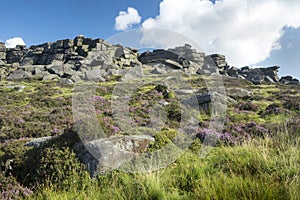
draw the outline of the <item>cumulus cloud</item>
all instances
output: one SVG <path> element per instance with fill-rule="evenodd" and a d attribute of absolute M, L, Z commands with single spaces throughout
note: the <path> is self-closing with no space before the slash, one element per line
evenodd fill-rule
<path fill-rule="evenodd" d="M 15 37 L 13 38 L 7 39 L 5 42 L 6 47 L 9 48 L 13 48 L 17 46 L 15 45 L 26 45 L 24 41 L 21 37 Z"/>
<path fill-rule="evenodd" d="M 136 9 L 131 7 L 128 7 L 127 12 L 125 11 L 120 11 L 118 16 L 115 19 L 115 29 L 118 30 L 125 30 L 131 27 L 135 24 L 139 24 L 141 21 L 141 17 Z"/>
<path fill-rule="evenodd" d="M 173 30 L 183 34 L 191 38 L 201 45 L 207 53 L 225 53 L 230 65 L 239 66 L 249 65 L 261 62 L 267 58 L 272 50 L 280 49 L 281 47 L 278 42 L 284 33 L 282 28 L 287 27 L 299 28 L 300 24 L 300 1 L 296 0 L 285 1 L 279 0 L 220 0 L 213 3 L 208 0 L 163 0 L 160 5 L 160 12 L 158 16 L 146 19 L 142 24 L 142 28 L 159 28 Z"/>

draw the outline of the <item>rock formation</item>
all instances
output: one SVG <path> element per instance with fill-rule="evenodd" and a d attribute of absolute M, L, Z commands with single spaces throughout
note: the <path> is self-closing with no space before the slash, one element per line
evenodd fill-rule
<path fill-rule="evenodd" d="M 72 84 L 84 80 L 105 81 L 112 76 L 121 76 L 125 74 L 129 68 L 148 66 L 152 67 L 151 74 L 166 74 L 174 70 L 180 70 L 189 74 L 193 74 L 208 75 L 214 73 L 219 73 L 226 76 L 245 79 L 255 84 L 260 84 L 264 82 L 274 83 L 293 84 L 299 85 L 299 80 L 289 76 L 279 79 L 277 73 L 280 66 L 275 66 L 264 68 L 251 68 L 247 67 L 238 68 L 229 66 L 224 55 L 214 54 L 205 56 L 204 52 L 198 52 L 194 49 L 189 44 L 171 49 L 164 50 L 158 49 L 151 52 L 148 51 L 140 54 L 137 49 L 109 44 L 101 39 L 96 39 L 86 38 L 81 35 L 76 37 L 72 40 L 68 39 L 45 43 L 27 48 L 19 44 L 14 48 L 6 48 L 4 43 L 0 43 L 0 80 L 15 80 L 32 79 L 48 81 L 57 80 L 61 84 Z"/>

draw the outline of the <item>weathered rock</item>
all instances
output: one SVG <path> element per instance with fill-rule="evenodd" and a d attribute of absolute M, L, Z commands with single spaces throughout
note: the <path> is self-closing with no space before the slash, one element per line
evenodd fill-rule
<path fill-rule="evenodd" d="M 281 67 L 277 66 L 272 66 L 274 67 L 261 68 L 261 69 L 266 76 L 271 78 L 273 80 L 271 81 L 278 82 L 279 80 L 278 73 L 278 69 Z"/>
<path fill-rule="evenodd" d="M 0 52 L 6 52 L 6 48 L 5 43 L 1 42 L 0 43 Z"/>
<path fill-rule="evenodd" d="M 71 76 L 70 79 L 75 83 L 81 82 L 83 80 L 77 75 L 75 74 Z"/>
<path fill-rule="evenodd" d="M 247 99 L 251 97 L 252 97 L 253 93 L 253 92 L 242 88 L 236 87 L 227 87 L 226 90 L 226 95 L 232 98 L 237 100 L 240 99 Z"/>
<path fill-rule="evenodd" d="M 21 69 L 17 69 L 19 70 L 16 70 L 12 72 L 11 73 L 7 78 L 7 80 L 11 80 L 11 81 L 15 80 L 30 79 L 34 77 L 29 73 Z"/>
<path fill-rule="evenodd" d="M 73 85 L 74 82 L 70 79 L 65 78 L 61 78 L 58 83 L 58 84 L 63 85 Z"/>
<path fill-rule="evenodd" d="M 27 50 L 24 46 L 17 45 L 17 47 L 12 49 L 8 49 L 6 53 L 6 59 L 7 63 L 11 63 L 20 62 L 24 55 L 26 54 Z"/>
<path fill-rule="evenodd" d="M 169 59 L 167 59 L 164 61 L 164 65 L 165 64 L 175 69 L 183 69 L 183 66 L 179 64 L 179 63 Z"/>
<path fill-rule="evenodd" d="M 0 52 L 0 60 L 5 60 L 6 58 L 6 53 L 4 52 Z"/>
<path fill-rule="evenodd" d="M 168 59 L 170 60 L 177 61 L 179 57 L 177 54 L 166 50 L 158 49 L 159 50 L 155 50 L 152 52 L 145 52 L 139 56 L 139 60 L 142 64 L 155 63 L 161 63 Z"/>
<path fill-rule="evenodd" d="M 43 146 L 48 142 L 52 140 L 52 139 L 56 137 L 53 136 L 49 136 L 45 137 L 37 138 L 25 143 L 24 145 L 27 146 L 33 146 L 35 148 L 39 148 Z"/>
<path fill-rule="evenodd" d="M 60 77 L 58 75 L 54 74 L 47 74 L 49 75 L 44 75 L 42 79 L 44 81 L 59 80 L 60 80 Z"/>
<path fill-rule="evenodd" d="M 49 75 L 52 75 L 50 73 L 46 71 L 42 71 L 37 69 L 36 71 L 35 69 L 34 79 L 41 80 L 43 80 L 44 77 L 47 77 L 44 79 L 48 79 L 49 77 Z"/>
<path fill-rule="evenodd" d="M 188 98 L 183 101 L 183 104 L 187 105 L 195 109 L 201 108 L 199 109 L 209 110 L 211 103 L 215 103 L 214 107 L 217 104 L 221 106 L 226 106 L 227 103 L 231 103 L 235 104 L 238 102 L 230 97 L 229 97 L 224 94 L 222 94 L 215 92 L 205 92 L 207 93 L 199 94 L 195 94 Z"/>
<path fill-rule="evenodd" d="M 280 83 L 294 85 L 300 85 L 300 81 L 299 80 L 294 78 L 291 76 L 283 76 L 285 77 L 281 77 L 281 79 L 279 81 Z"/>
<path fill-rule="evenodd" d="M 255 84 L 260 84 L 264 82 L 275 83 L 279 82 L 278 71 L 279 66 L 252 69 L 247 66 L 240 69 L 228 66 L 225 56 L 220 54 L 214 54 L 207 56 L 203 53 L 193 49 L 191 45 L 187 44 L 166 50 L 158 49 L 151 52 L 145 52 L 140 55 L 137 50 L 119 45 L 111 45 L 101 39 L 96 39 L 86 38 L 82 35 L 78 35 L 74 40 L 67 39 L 54 42 L 50 42 L 39 45 L 32 46 L 28 49 L 24 46 L 18 45 L 14 48 L 7 49 L 4 43 L 0 43 L 0 66 L 7 69 L 1 71 L 1 79 L 5 79 L 10 75 L 9 79 L 30 78 L 31 74 L 36 79 L 41 79 L 50 77 L 48 73 L 41 68 L 37 69 L 31 66 L 40 66 L 44 65 L 48 72 L 59 76 L 59 78 L 66 78 L 76 82 L 83 80 L 81 79 L 104 81 L 112 76 L 124 76 L 130 68 L 138 67 L 144 65 L 153 67 L 146 71 L 155 74 L 167 74 L 176 71 L 188 74 L 199 74 L 204 75 L 219 74 L 236 78 L 246 79 Z M 291 80 L 284 78 L 280 82 L 288 84 L 298 84 L 298 80 Z M 13 73 L 11 68 L 19 68 L 29 73 L 21 76 L 20 71 Z"/>
<path fill-rule="evenodd" d="M 154 141 L 153 137 L 146 135 L 133 135 L 129 136 L 113 136 L 109 138 L 105 138 L 91 141 L 84 143 L 76 143 L 73 148 L 82 162 L 86 164 L 87 168 L 92 178 L 98 174 L 107 172 L 110 170 L 115 169 L 121 166 L 124 162 L 129 161 L 137 155 L 141 153 L 145 152 L 149 144 Z"/>
<path fill-rule="evenodd" d="M 157 66 L 150 72 L 153 74 L 167 74 L 167 71 L 161 67 Z"/>
<path fill-rule="evenodd" d="M 238 73 L 239 69 L 235 67 L 231 67 L 227 72 L 228 76 L 232 77 L 236 77 L 237 78 L 238 77 Z"/>
<path fill-rule="evenodd" d="M 141 78 L 143 77 L 142 68 L 143 67 L 138 66 L 136 67 L 134 67 L 130 68 L 130 69 L 125 75 L 121 77 L 121 81 L 124 81 L 134 79 Z"/>
<path fill-rule="evenodd" d="M 17 90 L 18 92 L 22 92 L 26 86 L 24 85 L 9 85 L 4 88 L 7 88 Z"/>
<path fill-rule="evenodd" d="M 86 71 L 85 74 L 85 80 L 91 80 L 99 82 L 105 82 L 105 80 L 101 75 L 101 70 L 99 69 L 91 69 L 93 70 Z"/>
<path fill-rule="evenodd" d="M 5 60 L 6 58 L 6 47 L 4 43 L 0 42 L 0 60 Z"/>

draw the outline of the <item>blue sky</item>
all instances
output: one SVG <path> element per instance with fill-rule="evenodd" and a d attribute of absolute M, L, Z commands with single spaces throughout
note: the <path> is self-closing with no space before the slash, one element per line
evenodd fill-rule
<path fill-rule="evenodd" d="M 260 65 L 281 65 L 280 75 L 286 75 L 291 74 L 300 79 L 299 61 L 300 39 L 300 17 L 299 13 L 300 7 L 300 1 L 296 0 L 285 1 L 277 0 L 221 0 L 217 1 L 201 0 L 90 0 L 83 1 L 74 0 L 5 0 L 1 2 L 0 23 L 0 41 L 4 42 L 11 38 L 22 37 L 27 46 L 68 38 L 73 38 L 77 35 L 82 34 L 88 37 L 105 39 L 124 30 L 140 27 L 151 28 L 162 28 L 176 31 L 191 38 L 200 44 L 207 53 L 220 53 L 225 54 L 230 65 L 241 67 L 247 65 L 253 66 Z"/>
<path fill-rule="evenodd" d="M 4 41 L 9 38 L 18 36 L 22 37 L 27 45 L 38 44 L 44 42 L 53 41 L 65 38 L 72 38 L 81 33 L 87 37 L 98 38 L 100 37 L 105 39 L 118 32 L 114 28 L 115 18 L 121 10 L 126 10 L 129 6 L 133 6 L 142 13 L 144 18 L 157 15 L 159 11 L 159 0 L 74 0 L 5 0 L 1 2 L 0 22 L 1 26 L 0 36 L 0 40 Z"/>

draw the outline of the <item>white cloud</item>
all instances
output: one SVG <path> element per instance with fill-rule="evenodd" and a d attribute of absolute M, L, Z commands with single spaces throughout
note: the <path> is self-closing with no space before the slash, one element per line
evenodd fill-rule
<path fill-rule="evenodd" d="M 125 30 L 129 28 L 133 25 L 135 24 L 139 24 L 141 21 L 141 17 L 136 9 L 131 7 L 128 7 L 127 12 L 125 11 L 120 11 L 118 16 L 115 19 L 115 29 L 118 30 Z"/>
<path fill-rule="evenodd" d="M 9 48 L 13 48 L 17 46 L 15 45 L 26 45 L 24 41 L 21 37 L 15 37 L 13 38 L 7 39 L 5 42 L 6 47 Z"/>
<path fill-rule="evenodd" d="M 159 28 L 173 30 L 183 34 L 191 38 L 201 45 L 207 53 L 225 53 L 230 65 L 239 66 L 249 65 L 261 62 L 267 58 L 272 50 L 281 48 L 278 42 L 284 33 L 283 27 L 292 27 L 296 28 L 300 26 L 300 1 L 296 0 L 283 1 L 281 0 L 220 0 L 215 2 L 215 4 L 208 0 L 163 0 L 160 5 L 160 14 L 154 18 L 147 19 L 141 24 L 145 28 Z"/>

